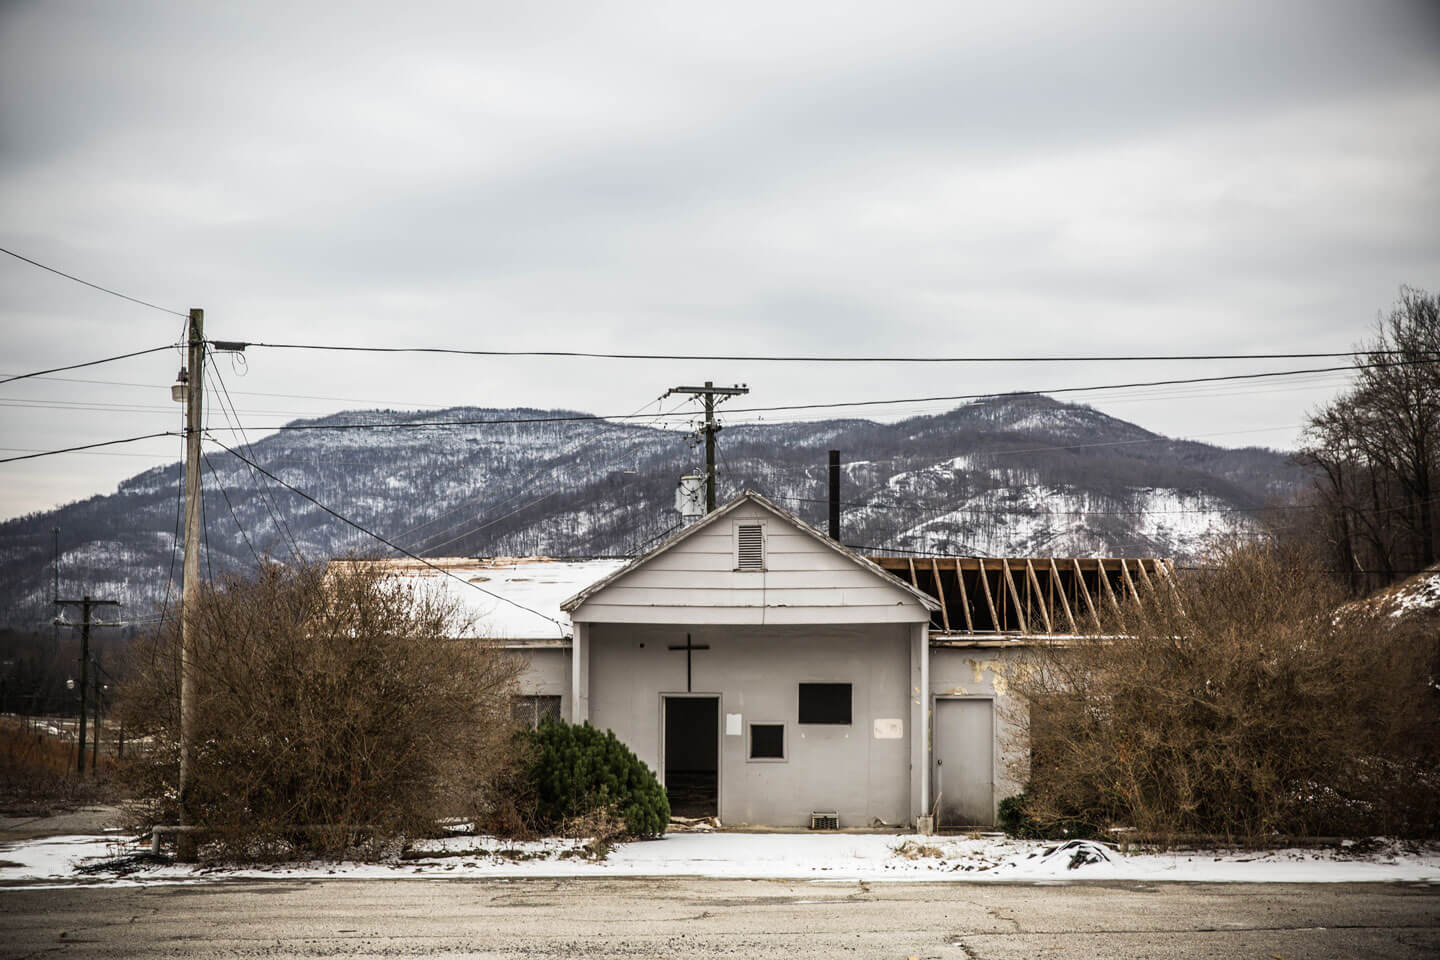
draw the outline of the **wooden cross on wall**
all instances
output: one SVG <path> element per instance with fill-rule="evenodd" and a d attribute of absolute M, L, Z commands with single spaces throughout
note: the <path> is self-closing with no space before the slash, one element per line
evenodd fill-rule
<path fill-rule="evenodd" d="M 674 651 L 685 650 L 686 654 L 687 693 L 693 692 L 692 687 L 692 655 L 694 650 L 706 650 L 710 649 L 709 645 L 703 644 L 697 645 L 692 643 L 691 635 L 687 633 L 685 645 L 670 645 L 668 649 Z"/>

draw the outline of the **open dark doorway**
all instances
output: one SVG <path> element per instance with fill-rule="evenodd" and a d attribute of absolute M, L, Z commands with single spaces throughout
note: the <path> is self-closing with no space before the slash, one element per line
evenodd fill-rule
<path fill-rule="evenodd" d="M 664 699 L 664 771 L 666 788 L 672 816 L 693 817 L 718 816 L 718 764 L 719 698 L 670 696 Z"/>

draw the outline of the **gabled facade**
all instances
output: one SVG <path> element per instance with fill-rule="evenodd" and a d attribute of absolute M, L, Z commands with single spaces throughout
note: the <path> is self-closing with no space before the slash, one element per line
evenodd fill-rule
<path fill-rule="evenodd" d="M 756 493 L 747 491 L 662 545 L 563 602 L 573 623 L 570 710 L 572 720 L 611 729 L 660 775 L 679 815 L 717 814 L 725 824 L 806 826 L 814 812 L 834 813 L 845 827 L 912 823 L 925 809 L 929 774 L 927 751 L 928 623 L 939 602 L 820 533 Z"/>

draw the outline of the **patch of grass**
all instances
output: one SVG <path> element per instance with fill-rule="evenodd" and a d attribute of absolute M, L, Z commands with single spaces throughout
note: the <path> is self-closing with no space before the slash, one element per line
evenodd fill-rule
<path fill-rule="evenodd" d="M 114 800 L 116 791 L 108 776 L 109 763 L 102 754 L 99 777 L 87 772 L 83 777 L 74 770 L 74 745 L 41 732 L 29 731 L 13 720 L 0 724 L 0 814 L 23 817 L 41 817 L 71 810 L 89 804 Z"/>
<path fill-rule="evenodd" d="M 895 855 L 909 860 L 928 859 L 943 859 L 946 855 L 939 847 L 914 841 L 907 840 L 892 849 Z"/>

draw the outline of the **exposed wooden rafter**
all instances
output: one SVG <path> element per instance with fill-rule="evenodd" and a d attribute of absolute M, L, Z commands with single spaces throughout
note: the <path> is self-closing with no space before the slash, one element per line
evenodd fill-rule
<path fill-rule="evenodd" d="M 1075 571 L 1078 588 L 1097 630 L 1103 629 L 1099 616 L 1097 608 L 1084 581 L 1083 573 L 1078 559 L 1072 559 Z"/>
<path fill-rule="evenodd" d="M 1078 628 L 1067 597 L 1064 590 L 1059 571 L 1054 557 L 1048 558 L 1052 582 L 1052 591 L 1058 593 L 1062 608 L 1071 633 L 1076 632 Z"/>
<path fill-rule="evenodd" d="M 1164 580 L 1180 615 L 1185 613 L 1178 586 L 1173 575 L 1173 562 L 1162 560 L 1156 563 L 1157 575 Z"/>
<path fill-rule="evenodd" d="M 985 567 L 984 560 L 977 558 L 977 564 L 988 610 L 991 616 L 992 628 L 995 632 L 1001 632 L 1002 628 L 1000 620 L 997 614 Z"/>
<path fill-rule="evenodd" d="M 1108 629 L 1101 611 L 1123 613 L 1130 604 L 1142 605 L 1145 598 L 1166 590 L 1179 602 L 1179 589 L 1173 563 L 1165 559 L 1042 557 L 874 557 L 873 562 L 919 591 L 935 598 L 930 629 L 935 637 L 982 638 L 987 634 L 1042 636 Z M 948 574 L 956 578 L 953 587 L 944 581 Z M 991 583 L 990 572 L 995 571 L 996 581 Z"/>
<path fill-rule="evenodd" d="M 954 562 L 956 575 L 959 588 L 962 609 L 965 621 L 967 633 L 974 635 L 973 619 L 970 610 L 969 600 L 964 581 L 964 577 L 960 561 L 957 557 Z"/>
<path fill-rule="evenodd" d="M 1038 601 L 1038 605 L 1045 628 L 1046 633 L 1054 633 L 1050 612 L 1046 606 L 1045 600 L 1039 584 L 1038 578 L 1031 559 L 1026 558 L 1025 563 L 1027 578 Z"/>
<path fill-rule="evenodd" d="M 1108 575 L 1102 559 L 1099 564 L 1099 581 L 1108 600 L 1113 611 L 1118 613 L 1121 609 L 1113 588 L 1109 582 Z"/>
<path fill-rule="evenodd" d="M 1002 557 L 1000 561 L 1009 596 L 1015 607 L 1015 614 L 1018 621 L 1021 633 L 1029 633 L 1028 627 L 1022 603 L 1008 561 Z"/>
<path fill-rule="evenodd" d="M 1147 594 L 1153 595 L 1155 591 L 1155 586 L 1149 574 L 1146 572 L 1144 560 L 1137 560 L 1137 569 L 1140 579 L 1147 590 Z"/>
<path fill-rule="evenodd" d="M 943 628 L 946 634 L 951 633 L 950 619 L 948 613 L 948 606 L 945 599 L 945 593 L 940 575 L 940 571 L 937 559 L 931 557 L 931 566 L 935 584 L 935 592 L 940 604 Z"/>
<path fill-rule="evenodd" d="M 1131 598 L 1138 608 L 1142 603 L 1134 581 L 1129 571 L 1128 564 L 1126 560 L 1122 558 L 1119 562 L 1122 575 L 1122 582 L 1129 592 Z"/>

